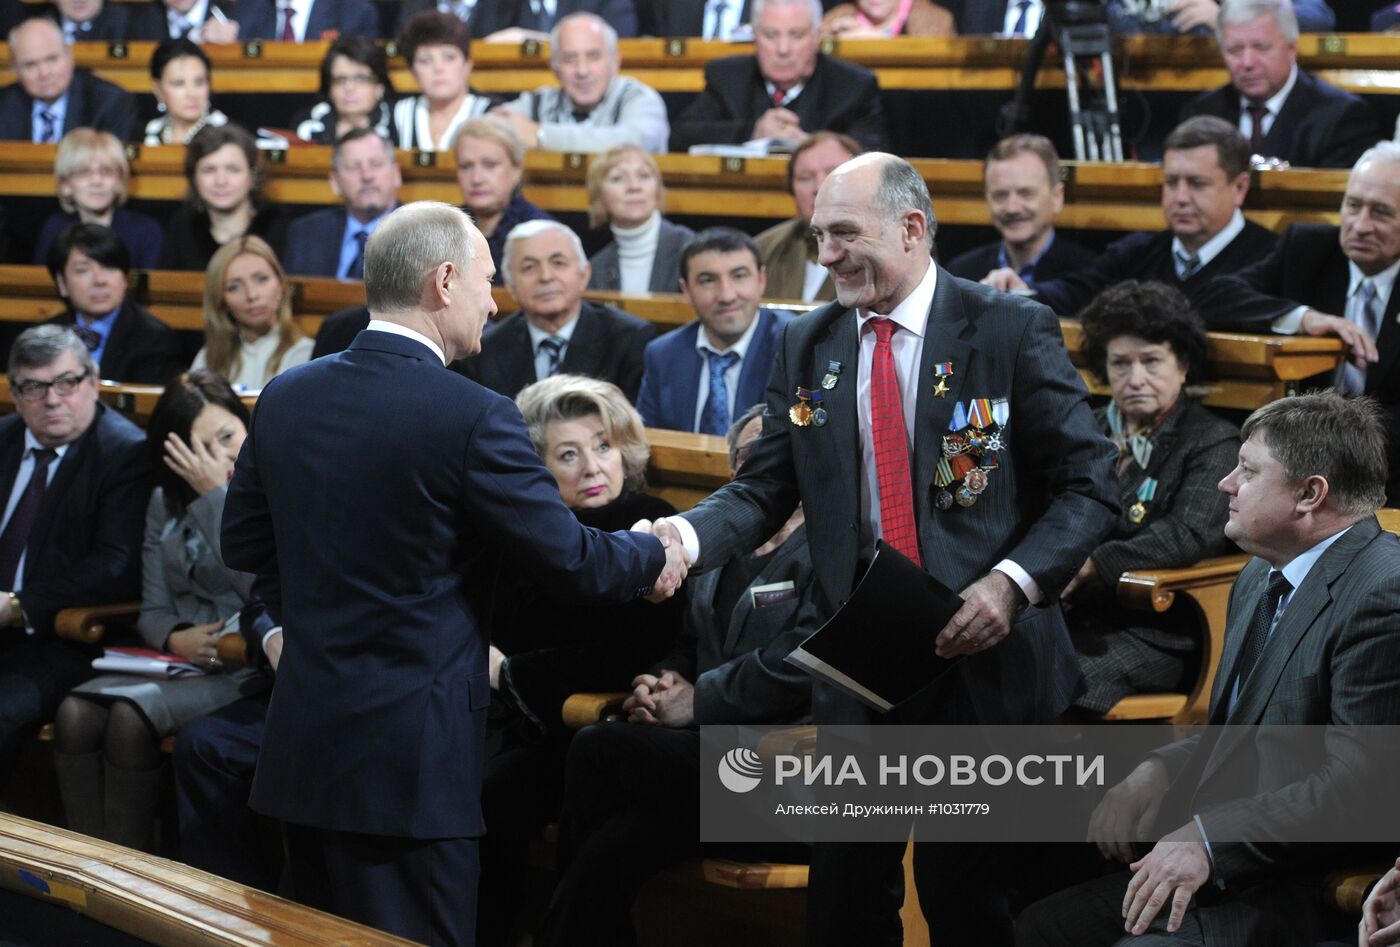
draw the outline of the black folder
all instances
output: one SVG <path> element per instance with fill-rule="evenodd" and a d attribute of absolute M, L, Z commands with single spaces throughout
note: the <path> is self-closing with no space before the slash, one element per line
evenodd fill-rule
<path fill-rule="evenodd" d="M 934 650 L 937 635 L 963 604 L 961 597 L 881 540 L 871 564 L 848 599 L 826 623 L 786 657 L 787 661 L 837 686 L 881 712 L 887 712 L 928 686 L 953 666 L 954 660 L 939 657 Z"/>

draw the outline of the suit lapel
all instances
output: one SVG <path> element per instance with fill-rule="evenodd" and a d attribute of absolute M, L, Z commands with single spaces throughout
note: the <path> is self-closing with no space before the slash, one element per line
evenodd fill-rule
<path fill-rule="evenodd" d="M 560 364 L 560 371 L 588 375 L 596 375 L 603 360 L 603 336 L 600 316 L 593 312 L 593 307 L 585 301 L 581 306 L 576 325 L 567 345 L 563 359 Z"/>
<path fill-rule="evenodd" d="M 1367 393 L 1373 393 L 1380 388 L 1382 382 L 1395 367 L 1397 359 L 1400 355 L 1400 281 L 1393 285 L 1383 312 L 1377 342 L 1379 353 L 1379 361 L 1367 371 Z"/>
<path fill-rule="evenodd" d="M 1210 723 L 1223 723 L 1225 719 L 1225 709 L 1228 696 L 1225 691 L 1228 677 L 1232 676 L 1233 670 L 1238 660 L 1246 630 L 1235 631 L 1234 622 L 1227 622 L 1227 631 L 1223 652 L 1213 684 L 1210 706 Z M 1268 573 L 1268 567 L 1256 568 L 1248 581 L 1242 577 L 1236 583 L 1234 605 L 1236 614 L 1252 615 Z"/>
<path fill-rule="evenodd" d="M 748 622 L 755 612 L 751 587 L 764 584 L 772 577 L 783 574 L 787 562 L 796 552 L 801 542 L 792 542 L 790 537 L 774 552 L 772 557 L 748 589 L 741 594 L 733 612 L 726 625 L 726 633 L 723 653 L 727 655 L 736 654 L 738 650 L 738 643 L 742 638 Z"/>
<path fill-rule="evenodd" d="M 776 317 L 769 310 L 760 309 L 757 316 L 758 323 L 748 351 L 742 365 L 735 400 L 735 414 L 739 415 L 749 406 L 763 401 L 769 376 L 775 359 L 775 334 L 772 324 Z M 691 390 L 698 390 L 698 377 Z M 824 371 L 825 365 L 814 366 Z"/>
<path fill-rule="evenodd" d="M 75 72 L 69 90 L 69 94 L 64 118 L 63 133 L 65 134 L 74 128 L 87 125 L 89 121 L 87 114 L 86 91 L 86 84 L 82 72 Z"/>
<path fill-rule="evenodd" d="M 4 491 L 0 496 L 7 499 L 12 491 L 23 451 L 25 425 L 21 422 L 10 426 L 5 437 L 0 443 L 0 490 Z"/>
<path fill-rule="evenodd" d="M 975 349 L 960 338 L 967 325 L 961 298 L 951 274 L 939 267 L 933 301 L 927 322 L 918 376 L 912 472 L 916 503 L 921 522 L 930 522 L 934 512 L 928 508 L 929 492 L 924 486 L 933 482 L 934 469 L 942 456 L 942 438 L 948 427 L 970 371 Z M 939 379 L 933 368 L 943 362 L 952 362 L 953 374 L 946 381 L 948 393 L 941 396 L 933 394 Z M 993 397 L 1011 393 L 977 392 L 978 396 Z"/>
<path fill-rule="evenodd" d="M 1300 69 L 1293 87 L 1270 126 L 1269 131 L 1261 140 L 1261 149 L 1268 155 L 1279 155 L 1292 144 L 1295 131 L 1306 118 L 1309 110 L 1313 107 L 1315 98 L 1312 78 Z M 1239 109 L 1238 96 L 1234 96 L 1236 113 Z"/>
<path fill-rule="evenodd" d="M 322 0 L 314 0 L 309 14 L 303 39 L 307 42 L 318 41 L 323 31 L 334 27 L 333 23 L 327 22 L 330 15 L 330 4 Z"/>
<path fill-rule="evenodd" d="M 137 314 L 133 311 L 131 300 L 126 300 L 114 322 L 103 350 L 102 363 L 99 367 L 103 378 L 123 380 L 115 371 L 125 375 L 125 363 L 132 346 L 136 325 Z"/>
<path fill-rule="evenodd" d="M 35 563 L 40 560 L 43 547 L 51 533 L 54 521 L 73 481 L 84 464 L 84 458 L 87 452 L 95 449 L 93 443 L 97 436 L 97 428 L 102 422 L 106 406 L 99 404 L 93 420 L 86 431 L 69 447 L 46 489 L 45 495 L 32 528 L 26 548 L 25 571 L 27 578 Z"/>
<path fill-rule="evenodd" d="M 675 416 L 680 430 L 692 430 L 699 405 L 696 400 L 704 398 L 699 393 L 700 378 L 706 370 L 705 359 L 695 347 L 701 327 L 697 322 L 679 331 L 686 344 L 675 364 L 668 367 L 668 371 L 674 369 L 675 373 L 663 386 L 663 392 L 670 409 L 666 413 Z M 741 411 L 736 401 L 736 414 Z"/>
<path fill-rule="evenodd" d="M 484 370 L 481 377 L 498 379 L 497 385 L 486 385 L 503 393 L 508 389 L 512 390 L 508 397 L 513 397 L 522 388 L 536 381 L 533 352 L 526 317 L 523 312 L 518 312 L 509 317 L 512 323 L 503 326 L 499 333 L 500 338 L 491 340 L 496 343 L 475 358 L 481 359 Z"/>
<path fill-rule="evenodd" d="M 835 362 L 842 365 L 837 384 L 831 390 L 822 390 L 823 402 L 828 414 L 829 455 L 821 460 L 828 464 L 834 458 L 837 469 L 835 477 L 822 477 L 833 489 L 832 498 L 838 497 L 843 508 L 833 511 L 834 522 L 854 522 L 858 518 L 860 473 L 856 464 L 861 455 L 857 414 L 857 380 L 859 353 L 857 341 L 857 321 L 854 311 L 833 304 L 836 313 L 813 348 L 812 363 L 788 374 L 790 378 L 795 376 L 800 386 L 818 389 L 830 363 Z M 793 429 L 791 436 L 798 439 L 813 429 Z M 795 391 L 782 393 L 790 404 L 797 402 Z M 791 425 L 788 417 L 781 417 L 777 423 Z"/>

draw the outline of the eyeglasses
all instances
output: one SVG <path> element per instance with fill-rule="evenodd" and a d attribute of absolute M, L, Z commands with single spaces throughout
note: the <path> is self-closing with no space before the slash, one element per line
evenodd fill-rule
<path fill-rule="evenodd" d="M 12 387 L 20 399 L 29 402 L 37 402 L 45 399 L 51 387 L 61 396 L 70 395 L 91 376 L 91 369 L 85 369 L 82 373 L 61 375 L 51 381 L 27 380 Z"/>

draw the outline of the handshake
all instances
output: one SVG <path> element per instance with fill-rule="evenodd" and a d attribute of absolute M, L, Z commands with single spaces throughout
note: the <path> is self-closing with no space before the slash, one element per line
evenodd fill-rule
<path fill-rule="evenodd" d="M 665 518 L 652 521 L 641 519 L 631 527 L 631 531 L 647 533 L 655 536 L 661 541 L 666 553 L 666 563 L 662 571 L 653 584 L 652 593 L 646 598 L 653 603 L 658 603 L 674 595 L 686 579 L 690 563 L 681 535 L 675 526 Z"/>

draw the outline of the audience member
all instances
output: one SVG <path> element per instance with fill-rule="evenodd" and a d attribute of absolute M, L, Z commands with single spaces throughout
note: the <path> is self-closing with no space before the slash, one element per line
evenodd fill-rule
<path fill-rule="evenodd" d="M 355 306 L 331 314 L 324 319 L 316 334 L 312 354 L 313 359 L 343 351 L 348 348 L 360 331 L 365 329 L 369 321 L 369 312 L 367 306 Z"/>
<path fill-rule="evenodd" d="M 53 619 L 62 608 L 132 601 L 139 595 L 141 522 L 150 487 L 143 432 L 120 414 L 98 402 L 98 370 L 84 342 L 68 327 L 45 325 L 23 331 L 9 351 L 8 375 L 17 413 L 0 418 L 0 488 L 10 500 L 0 524 L 0 590 L 0 626 L 10 629 L 0 648 L 0 784 L 9 779 L 21 748 L 43 722 L 49 721 L 70 689 L 93 675 L 91 662 L 102 650 L 56 637 Z"/>
<path fill-rule="evenodd" d="M 1382 947 L 1400 942 L 1400 857 L 1395 864 L 1375 885 L 1367 896 L 1363 905 L 1363 918 L 1360 944 Z"/>
<path fill-rule="evenodd" d="M 222 126 L 207 126 L 195 135 L 185 150 L 184 170 L 189 189 L 185 202 L 177 209 L 166 224 L 162 269 L 204 271 L 219 247 L 246 234 L 260 236 L 276 249 L 283 246 L 286 224 L 281 206 L 263 202 L 260 195 L 263 170 L 257 148 L 251 134 L 232 123 Z"/>
<path fill-rule="evenodd" d="M 553 220 L 548 213 L 526 200 L 520 192 L 524 160 L 524 147 L 508 123 L 490 115 L 463 123 L 451 145 L 457 168 L 457 180 L 463 196 L 463 209 L 471 214 L 476 225 L 486 239 L 493 261 L 501 261 L 493 279 L 498 285 L 504 280 L 506 268 L 503 254 L 506 237 L 521 223 L 533 220 Z"/>
<path fill-rule="evenodd" d="M 458 17 L 433 10 L 420 13 L 407 22 L 399 42 L 399 48 L 421 90 L 419 94 L 400 99 L 392 108 L 399 148 L 444 151 L 451 147 L 460 129 L 468 120 L 485 113 L 491 104 L 489 99 L 471 92 L 468 84 L 472 67 L 470 55 L 471 35 Z"/>
<path fill-rule="evenodd" d="M 741 232 L 723 227 L 704 230 L 686 245 L 681 256 L 681 291 L 695 311 L 698 320 L 648 343 L 637 406 L 648 427 L 725 435 L 737 410 L 763 399 L 784 328 L 793 315 L 760 307 L 765 292 L 765 271 L 753 240 Z"/>
<path fill-rule="evenodd" d="M 1214 115 L 1238 126 L 1247 139 L 1252 153 L 1288 161 L 1292 166 L 1349 168 L 1364 149 L 1381 137 L 1374 112 L 1362 99 L 1331 85 L 1297 66 L 1298 25 L 1290 0 L 1222 0 L 1217 35 L 1231 84 L 1193 98 L 1182 110 L 1182 119 L 1200 115 Z"/>
<path fill-rule="evenodd" d="M 655 332 L 649 323 L 616 309 L 582 300 L 591 270 L 575 232 L 553 220 L 535 220 L 515 226 L 506 241 L 503 257 L 505 282 L 521 309 L 488 327 L 483 345 L 490 354 L 474 356 L 460 366 L 463 373 L 487 388 L 512 398 L 526 386 L 558 373 L 586 375 L 616 384 L 630 400 L 636 397 L 642 374 L 644 348 Z"/>
<path fill-rule="evenodd" d="M 885 38 L 895 36 L 951 36 L 957 33 L 953 15 L 945 8 L 929 0 L 858 0 L 838 4 L 827 9 L 819 27 L 822 37 L 854 39 Z"/>
<path fill-rule="evenodd" d="M 516 3 L 487 4 L 474 26 L 474 35 L 483 35 L 488 42 L 506 42 L 517 43 L 530 39 L 544 42 L 558 23 L 568 16 L 583 12 L 594 14 L 608 23 L 620 37 L 630 38 L 638 35 L 638 19 L 634 0 L 520 0 Z"/>
<path fill-rule="evenodd" d="M 148 504 L 142 552 L 142 606 L 137 629 L 148 648 L 166 652 L 208 672 L 202 676 L 155 680 L 135 674 L 103 674 L 75 688 L 59 707 L 55 730 L 55 767 L 69 829 L 135 849 L 149 848 L 164 772 L 160 741 L 190 721 L 239 699 L 257 679 L 251 668 L 223 673 L 217 654 L 217 638 L 236 624 L 250 601 L 253 576 L 225 568 L 219 553 L 219 532 L 227 485 L 250 421 L 247 409 L 223 379 L 209 372 L 190 372 L 171 380 L 157 402 L 146 427 L 146 452 L 157 484 Z"/>
<path fill-rule="evenodd" d="M 659 2 L 654 1 L 639 5 L 639 25 L 643 34 L 664 37 L 694 37 L 708 40 L 731 41 L 750 38 L 751 0 L 666 0 Z"/>
<path fill-rule="evenodd" d="M 55 188 L 60 210 L 50 215 L 41 226 L 32 263 L 44 265 L 54 240 L 61 231 L 75 223 L 89 223 L 111 228 L 126 244 L 136 269 L 154 269 L 159 265 L 163 235 L 160 225 L 152 218 L 125 208 L 130 169 L 123 144 L 110 133 L 78 128 L 65 135 L 57 150 L 54 166 Z"/>
<path fill-rule="evenodd" d="M 398 9 L 398 15 L 393 35 L 401 35 L 408 22 L 419 13 L 433 10 L 454 15 L 466 25 L 471 36 L 484 37 L 488 32 L 481 27 L 493 25 L 502 5 L 494 0 L 403 0 Z"/>
<path fill-rule="evenodd" d="M 132 8 L 129 39 L 149 41 L 185 38 L 197 43 L 231 43 L 241 39 L 274 39 L 277 34 L 277 15 L 271 0 L 148 0 Z"/>
<path fill-rule="evenodd" d="M 1218 29 L 1221 6 L 1220 0 L 1174 0 L 1161 4 L 1128 3 L 1123 0 L 1110 0 L 1108 6 L 1109 24 L 1114 32 L 1122 34 L 1153 33 L 1160 34 L 1185 33 L 1208 34 Z M 1299 28 L 1302 32 L 1324 32 L 1333 30 L 1336 23 L 1335 13 L 1325 0 L 1291 0 Z"/>
<path fill-rule="evenodd" d="M 806 302 L 829 301 L 836 296 L 830 273 L 818 261 L 816 242 L 811 233 L 810 220 L 817 192 L 829 173 L 844 162 L 862 153 L 861 145 L 849 136 L 836 132 L 817 132 L 806 138 L 793 153 L 787 167 L 787 184 L 796 204 L 798 216 L 768 228 L 755 237 L 767 275 L 767 294 L 770 298 L 802 300 Z"/>
<path fill-rule="evenodd" d="M 333 40 L 343 37 L 362 37 L 372 39 L 379 34 L 378 12 L 374 4 L 365 0 L 279 0 L 277 25 L 273 35 L 264 38 L 287 42 L 310 42 Z"/>
<path fill-rule="evenodd" d="M 1111 533 L 1095 548 L 1061 596 L 1067 603 L 1070 634 L 1085 674 L 1087 689 L 1074 706 L 1101 715 L 1130 693 L 1189 691 L 1200 655 L 1198 614 L 1190 606 L 1158 613 L 1118 605 L 1117 580 L 1126 571 L 1183 567 L 1229 550 L 1223 533 L 1229 500 L 1216 486 L 1235 464 L 1239 446 L 1238 431 L 1187 395 L 1187 385 L 1201 382 L 1209 345 L 1202 322 L 1180 291 L 1159 283 L 1129 281 L 1105 289 L 1082 313 L 1084 362 L 1111 391 L 1110 403 L 1094 412 L 1102 428 L 1118 448 L 1117 474 L 1120 515 Z"/>
<path fill-rule="evenodd" d="M 960 34 L 996 34 L 1013 37 L 1030 38 L 1036 34 L 1044 15 L 1045 5 L 1043 0 L 951 0 L 950 5 L 954 5 L 954 11 L 957 29 Z"/>
<path fill-rule="evenodd" d="M 322 145 L 333 145 L 343 136 L 355 128 L 369 127 L 391 142 L 398 140 L 389 105 L 394 89 L 388 70 L 386 53 L 380 45 L 367 37 L 340 37 L 332 43 L 320 65 L 319 101 L 293 118 L 292 126 L 298 139 Z"/>
<path fill-rule="evenodd" d="M 571 693 L 625 691 L 635 672 L 667 654 L 681 625 L 681 601 L 583 606 L 557 597 L 532 574 L 509 570 L 498 584 L 490 654 L 493 712 L 488 722 L 488 755 L 482 786 L 482 811 L 489 829 L 481 844 L 482 867 L 476 942 L 484 945 L 513 943 L 512 931 L 529 890 L 528 848 L 546 824 L 557 821 L 563 799 L 565 758 L 572 734 L 562 723 L 562 707 Z M 626 530 L 638 521 L 676 513 L 670 503 L 642 492 L 650 452 L 639 416 L 615 385 L 583 376 L 560 374 L 532 383 L 516 399 L 536 451 L 557 482 L 561 498 L 583 524 L 603 531 Z"/>
<path fill-rule="evenodd" d="M 678 289 L 680 253 L 695 233 L 662 217 L 666 194 L 660 170 L 651 155 L 633 145 L 617 147 L 590 163 L 586 179 L 589 207 L 589 225 L 595 228 L 607 225 L 614 238 L 591 258 L 592 274 L 587 288 L 632 293 L 660 292 L 673 293 Z"/>
<path fill-rule="evenodd" d="M 637 892 L 648 878 L 673 862 L 699 853 L 699 725 L 742 723 L 775 724 L 800 722 L 810 713 L 810 678 L 783 659 L 818 626 L 813 565 L 800 506 L 781 529 L 760 547 L 690 581 L 682 636 L 669 656 L 633 681 L 634 693 L 626 702 L 629 723 L 606 723 L 579 731 L 569 749 L 560 833 L 562 875 L 535 943 L 543 947 L 573 944 L 582 930 L 596 942 L 617 946 L 636 943 L 630 911 Z M 737 474 L 762 429 L 762 403 L 745 411 L 728 432 L 731 477 Z M 755 594 L 761 587 L 784 589 L 775 596 Z M 743 854 L 753 857 L 758 846 L 743 846 Z M 733 847 L 720 847 L 720 854 L 734 854 Z"/>
<path fill-rule="evenodd" d="M 57 23 L 40 15 L 23 21 L 9 31 L 10 62 L 18 80 L 0 89 L 0 139 L 57 144 L 66 133 L 81 126 L 112 133 L 120 142 L 130 140 L 134 131 L 136 109 L 129 93 L 85 70 L 75 69 L 72 50 Z"/>
<path fill-rule="evenodd" d="M 212 68 L 209 58 L 199 46 L 186 38 L 162 40 L 157 46 L 150 61 L 153 93 L 157 101 L 160 115 L 145 125 L 144 144 L 150 146 L 177 144 L 187 145 L 196 133 L 206 126 L 223 126 L 229 119 L 220 111 L 211 107 L 210 86 Z"/>
<path fill-rule="evenodd" d="M 1286 229 L 1276 249 L 1256 264 L 1212 283 L 1198 303 L 1211 328 L 1256 332 L 1339 336 L 1350 349 L 1351 363 L 1340 368 L 1336 386 L 1345 393 L 1369 393 L 1382 404 L 1388 417 L 1391 456 L 1400 461 L 1400 375 L 1396 359 L 1400 352 L 1400 294 L 1395 291 L 1396 276 L 1400 271 L 1400 144 L 1381 142 L 1361 156 L 1350 174 L 1340 209 L 1340 226 L 1321 224 L 1293 224 Z M 1400 504 L 1400 463 L 1391 464 L 1390 503 Z"/>
<path fill-rule="evenodd" d="M 206 274 L 203 303 L 205 343 L 193 360 L 192 369 L 207 368 L 240 390 L 257 390 L 283 371 L 309 360 L 313 346 L 293 321 L 291 295 L 284 271 L 274 251 L 263 239 L 249 235 L 230 240 L 213 255 Z"/>
<path fill-rule="evenodd" d="M 54 0 L 48 6 L 64 33 L 65 41 L 70 44 L 74 42 L 120 41 L 127 39 L 129 30 L 129 12 L 127 3 L 101 0 Z"/>
<path fill-rule="evenodd" d="M 1225 646 L 1211 701 L 1212 730 L 1158 749 L 1106 794 L 1090 820 L 1089 835 L 1106 857 L 1129 867 L 1032 904 L 1018 919 L 1019 945 L 1313 944 L 1325 938 L 1358 933 L 1356 921 L 1328 908 L 1313 891 L 1338 860 L 1369 846 L 1287 844 L 1316 838 L 1320 826 L 1339 839 L 1356 838 L 1368 813 L 1392 800 L 1377 790 L 1383 761 L 1350 729 L 1334 739 L 1331 724 L 1364 730 L 1400 720 L 1400 640 L 1393 631 L 1400 604 L 1400 539 L 1380 528 L 1374 513 L 1384 500 L 1386 461 L 1384 424 L 1374 403 L 1329 392 L 1281 399 L 1254 412 L 1243 425 L 1239 464 L 1219 485 L 1230 501 L 1226 535 L 1254 557 L 1241 572 L 1232 591 Z M 1305 722 L 1290 739 L 1252 739 L 1264 728 Z"/>
<path fill-rule="evenodd" d="M 331 191 L 344 202 L 341 207 L 318 210 L 293 221 L 288 228 L 286 260 L 286 270 L 293 274 L 362 280 L 364 247 L 369 236 L 397 205 L 397 193 L 403 182 L 393 144 L 371 128 L 355 127 L 336 143 L 332 152 Z"/>
<path fill-rule="evenodd" d="M 727 57 L 709 62 L 705 68 L 705 88 L 673 122 L 670 149 L 684 152 L 697 143 L 734 143 L 766 138 L 799 142 L 813 131 L 828 130 L 846 133 L 868 148 L 880 148 L 887 138 L 878 85 L 874 75 L 864 68 L 820 53 L 821 0 L 753 0 L 755 54 Z"/>
<path fill-rule="evenodd" d="M 1052 141 L 1040 135 L 1017 134 L 997 142 L 984 162 L 984 188 L 990 219 L 1003 239 L 960 254 L 946 265 L 955 276 L 978 281 L 995 269 L 1010 269 L 1027 284 L 1048 280 L 1092 265 L 1098 255 L 1054 230 L 1054 218 L 1064 207 L 1064 186 L 1060 177 L 1060 163 Z"/>
<path fill-rule="evenodd" d="M 559 85 L 542 87 L 496 108 L 493 112 L 509 122 L 526 147 L 574 153 L 602 152 L 628 143 L 652 152 L 664 152 L 671 132 L 664 102 L 657 92 L 632 77 L 619 76 L 621 61 L 615 30 L 604 20 L 593 13 L 577 13 L 561 19 L 550 33 L 551 67 Z"/>
<path fill-rule="evenodd" d="M 1246 219 L 1240 211 L 1249 187 L 1249 149 L 1239 130 L 1217 118 L 1201 115 L 1180 124 L 1166 139 L 1163 163 L 1162 205 L 1168 228 L 1160 232 L 1133 234 L 1111 243 L 1092 265 L 1051 280 L 1024 281 L 1010 268 L 993 271 L 982 281 L 1001 290 L 1033 289 L 1038 298 L 1062 315 L 1073 316 L 1106 287 L 1126 279 L 1155 280 L 1182 290 L 1193 303 L 1214 277 L 1238 271 L 1268 254 L 1277 240 L 1273 232 Z"/>
<path fill-rule="evenodd" d="M 127 296 L 131 263 L 128 247 L 115 232 L 99 225 L 80 223 L 61 231 L 50 248 L 46 264 L 60 297 L 66 302 L 66 311 L 47 322 L 71 327 L 85 345 L 102 378 L 123 382 L 161 385 L 184 368 L 185 355 L 173 330 Z"/>
<path fill-rule="evenodd" d="M 1395 32 L 1400 26 L 1400 4 L 1390 3 L 1373 13 L 1370 22 L 1371 32 Z"/>

